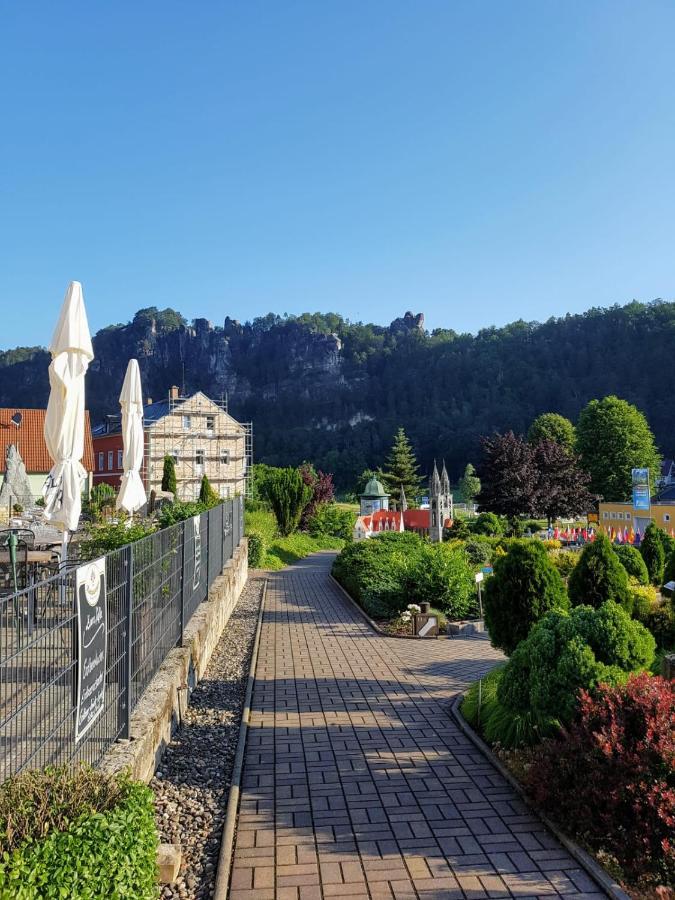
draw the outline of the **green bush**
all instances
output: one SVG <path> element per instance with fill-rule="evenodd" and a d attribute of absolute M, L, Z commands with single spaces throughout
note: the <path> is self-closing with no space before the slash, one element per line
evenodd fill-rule
<path fill-rule="evenodd" d="M 308 520 L 307 527 L 309 533 L 315 536 L 321 534 L 330 535 L 341 538 L 346 541 L 352 540 L 355 516 L 350 510 L 342 508 L 335 503 L 319 503 L 314 513 Z"/>
<path fill-rule="evenodd" d="M 399 614 L 409 602 L 410 587 L 418 570 L 423 546 L 422 540 L 416 534 L 406 532 L 384 534 L 365 540 L 347 545 L 334 561 L 332 572 L 334 576 L 354 599 L 359 602 L 368 614 L 375 618 L 390 618 Z"/>
<path fill-rule="evenodd" d="M 177 501 L 162 506 L 157 515 L 157 521 L 162 529 L 166 528 L 206 511 L 208 508 L 204 503 L 197 501 Z"/>
<path fill-rule="evenodd" d="M 569 599 L 573 606 L 585 604 L 598 608 L 606 601 L 610 600 L 620 604 L 629 611 L 632 603 L 632 597 L 628 580 L 628 574 L 616 555 L 608 538 L 599 534 L 594 541 L 586 546 L 582 552 L 578 563 L 570 576 L 568 584 Z"/>
<path fill-rule="evenodd" d="M 644 585 L 631 578 L 629 581 L 633 600 L 632 605 L 632 617 L 645 624 L 649 615 L 651 612 L 656 600 L 654 587 L 648 585 Z"/>
<path fill-rule="evenodd" d="M 579 560 L 579 554 L 573 551 L 558 549 L 549 552 L 549 559 L 563 579 L 568 579 L 575 568 Z"/>
<path fill-rule="evenodd" d="M 514 651 L 519 642 L 526 638 L 532 627 L 550 609 L 563 609 L 567 607 L 567 599 L 562 578 L 553 566 L 540 542 L 529 540 L 513 541 L 506 555 L 495 560 L 494 573 L 487 581 L 484 596 L 484 608 L 485 622 L 493 645 L 503 650 L 508 655 Z"/>
<path fill-rule="evenodd" d="M 641 585 L 649 585 L 649 574 L 643 558 L 639 550 L 635 547 L 629 544 L 621 544 L 619 545 L 612 545 L 612 549 L 625 569 L 629 577 L 633 578 Z"/>
<path fill-rule="evenodd" d="M 666 557 L 665 568 L 664 566 L 663 585 L 671 581 L 675 581 L 675 551 L 673 551 Z"/>
<path fill-rule="evenodd" d="M 550 611 L 532 630 L 527 638 L 518 645 L 506 666 L 497 693 L 499 702 L 512 714 L 529 714 L 541 723 L 557 721 L 569 724 L 575 711 L 580 688 L 591 690 L 602 682 L 613 684 L 621 683 L 630 672 L 647 668 L 653 660 L 655 647 L 654 639 L 644 626 L 630 618 L 622 608 L 611 600 L 599 607 L 577 606 L 569 613 Z"/>
<path fill-rule="evenodd" d="M 153 523 L 145 521 L 133 522 L 128 527 L 128 520 L 122 518 L 121 522 L 110 524 L 92 525 L 87 529 L 85 537 L 79 544 L 79 554 L 82 561 L 95 559 L 121 547 L 139 540 L 154 532 L 157 528 Z"/>
<path fill-rule="evenodd" d="M 445 529 L 444 539 L 449 540 L 457 539 L 462 540 L 469 538 L 471 531 L 467 522 L 467 518 L 456 516 L 453 521 L 451 526 Z"/>
<path fill-rule="evenodd" d="M 418 564 L 418 570 L 411 585 L 411 600 L 416 603 L 429 602 L 432 607 L 439 609 L 449 618 L 454 619 L 464 618 L 476 614 L 476 589 L 473 571 L 465 553 L 460 547 L 453 547 L 442 544 L 423 544 Z"/>
<path fill-rule="evenodd" d="M 131 781 L 127 775 L 108 776 L 85 767 L 74 772 L 63 768 L 21 773 L 0 786 L 0 900 L 47 900 L 51 899 L 90 900 L 94 898 L 132 897 L 136 900 L 151 900 L 158 897 L 156 854 L 158 841 L 152 793 L 146 785 Z"/>
<path fill-rule="evenodd" d="M 480 567 L 490 564 L 494 553 L 494 543 L 490 538 L 480 535 L 476 535 L 467 539 L 464 543 L 464 548 L 468 558 L 472 565 Z"/>
<path fill-rule="evenodd" d="M 640 544 L 640 552 L 646 565 L 651 583 L 658 585 L 662 584 L 664 571 L 665 557 L 664 543 L 659 532 L 663 531 L 652 523 L 647 528 Z"/>
<path fill-rule="evenodd" d="M 482 512 L 476 517 L 471 526 L 471 531 L 476 534 L 490 536 L 502 536 L 505 532 L 501 521 L 496 514 L 489 512 Z"/>
<path fill-rule="evenodd" d="M 303 510 L 311 498 L 313 492 L 311 487 L 304 482 L 302 475 L 298 469 L 290 468 L 280 468 L 271 470 L 264 484 L 267 499 L 274 514 L 279 532 L 283 537 L 291 534 L 297 529 Z"/>
<path fill-rule="evenodd" d="M 206 508 L 210 508 L 220 503 L 220 498 L 210 483 L 208 477 L 204 474 L 201 480 L 199 498 L 199 502 L 203 504 Z"/>
<path fill-rule="evenodd" d="M 263 562 L 266 552 L 266 547 L 263 535 L 257 531 L 250 531 L 247 536 L 248 540 L 248 563 L 250 568 L 260 568 Z"/>
<path fill-rule="evenodd" d="M 653 636 L 659 648 L 665 650 L 670 650 L 675 649 L 675 615 L 673 608 L 672 600 L 667 600 L 660 604 L 655 604 L 650 611 L 645 620 L 645 624 Z"/>

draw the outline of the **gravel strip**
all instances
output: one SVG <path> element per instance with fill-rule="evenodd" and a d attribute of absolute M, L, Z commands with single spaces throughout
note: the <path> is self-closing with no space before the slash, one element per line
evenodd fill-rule
<path fill-rule="evenodd" d="M 183 853 L 183 863 L 179 880 L 162 888 L 161 898 L 185 898 L 195 900 L 212 896 L 223 825 L 237 744 L 251 656 L 264 583 L 262 579 L 249 580 L 211 658 L 203 679 L 194 689 L 182 724 L 166 750 L 151 785 L 155 795 L 157 823 L 161 842 L 181 844 Z"/>

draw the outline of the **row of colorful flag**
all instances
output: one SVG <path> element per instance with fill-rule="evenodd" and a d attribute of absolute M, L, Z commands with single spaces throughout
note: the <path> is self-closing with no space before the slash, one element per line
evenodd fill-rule
<path fill-rule="evenodd" d="M 558 540 L 581 543 L 591 542 L 596 538 L 596 533 L 594 528 L 587 529 L 578 527 L 561 529 L 557 527 L 553 529 L 552 535 L 553 539 Z"/>
<path fill-rule="evenodd" d="M 581 543 L 592 542 L 596 536 L 596 532 L 594 528 L 567 528 L 563 530 L 556 527 L 553 531 L 552 535 L 554 539 L 563 541 Z M 641 542 L 643 535 L 639 528 L 636 530 L 627 527 L 615 529 L 614 526 L 610 526 L 607 535 L 611 542 L 619 544 L 628 544 L 639 546 Z M 674 528 L 670 528 L 670 536 L 675 538 Z"/>

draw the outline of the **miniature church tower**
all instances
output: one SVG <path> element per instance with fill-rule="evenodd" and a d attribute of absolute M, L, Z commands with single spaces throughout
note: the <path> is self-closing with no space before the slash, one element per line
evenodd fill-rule
<path fill-rule="evenodd" d="M 441 542 L 443 538 L 443 530 L 446 521 L 452 518 L 453 510 L 453 505 L 448 474 L 444 462 L 440 477 L 435 460 L 429 486 L 430 506 L 429 538 L 431 542 Z"/>

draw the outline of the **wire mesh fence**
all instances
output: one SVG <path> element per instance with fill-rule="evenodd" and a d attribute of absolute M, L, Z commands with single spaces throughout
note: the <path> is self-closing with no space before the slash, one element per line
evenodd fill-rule
<path fill-rule="evenodd" d="M 170 650 L 181 643 L 185 627 L 240 542 L 243 531 L 243 498 L 228 500 L 210 510 L 105 555 L 106 652 L 104 685 L 100 694 L 100 712 L 87 732 L 76 739 L 78 708 L 78 677 L 81 688 L 81 647 L 78 641 L 77 569 L 70 569 L 48 579 L 36 581 L 18 592 L 0 594 L 0 781 L 25 768 L 82 761 L 96 765 L 113 742 L 129 735 L 130 715 Z"/>

